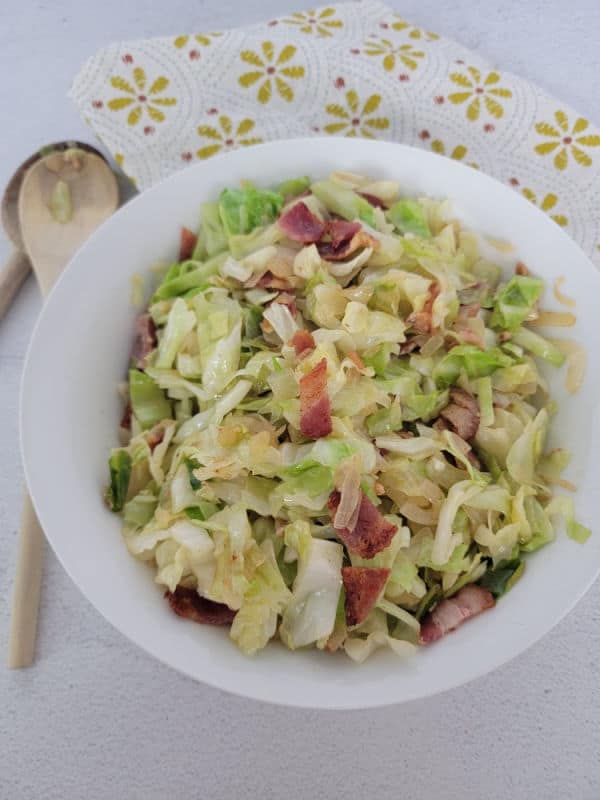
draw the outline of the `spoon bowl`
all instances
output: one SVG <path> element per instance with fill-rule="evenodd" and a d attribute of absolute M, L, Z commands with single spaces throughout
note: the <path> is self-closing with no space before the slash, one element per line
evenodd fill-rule
<path fill-rule="evenodd" d="M 19 219 L 22 239 L 42 291 L 46 295 L 66 263 L 95 229 L 116 210 L 119 204 L 119 192 L 116 177 L 104 159 L 99 155 L 74 149 L 51 153 L 36 161 L 29 169 L 22 183 L 18 201 Z"/>
<path fill-rule="evenodd" d="M 4 316 L 31 268 L 30 260 L 25 252 L 21 232 L 18 209 L 18 200 L 21 187 L 27 171 L 39 160 L 50 153 L 71 150 L 75 148 L 102 157 L 101 153 L 92 146 L 84 143 L 71 140 L 53 143 L 42 148 L 34 153 L 21 164 L 10 179 L 6 187 L 0 203 L 0 221 L 7 237 L 13 246 L 13 250 L 9 255 L 0 276 L 0 320 Z"/>

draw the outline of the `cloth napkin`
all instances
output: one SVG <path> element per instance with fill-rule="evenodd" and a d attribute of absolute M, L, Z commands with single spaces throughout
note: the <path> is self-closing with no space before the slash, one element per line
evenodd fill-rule
<path fill-rule="evenodd" d="M 112 44 L 94 55 L 79 72 L 69 93 L 82 115 L 127 175 L 142 190 L 186 165 L 232 149 L 279 138 L 305 136 L 360 136 L 397 141 L 435 151 L 482 170 L 519 191 L 569 233 L 600 268 L 600 132 L 584 116 L 527 81 L 497 69 L 478 54 L 447 38 L 417 27 L 377 0 L 365 0 L 287 14 L 258 25 L 226 31 L 204 32 Z"/>

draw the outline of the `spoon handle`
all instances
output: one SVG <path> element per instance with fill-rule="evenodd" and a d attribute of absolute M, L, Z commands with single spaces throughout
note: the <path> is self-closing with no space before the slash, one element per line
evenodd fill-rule
<path fill-rule="evenodd" d="M 10 255 L 3 269 L 0 273 L 0 321 L 10 306 L 21 285 L 29 273 L 31 266 L 28 256 L 21 251 L 14 249 Z"/>
<path fill-rule="evenodd" d="M 38 521 L 28 493 L 26 492 L 21 520 L 17 569 L 15 578 L 8 652 L 8 668 L 13 669 L 29 666 L 33 662 L 44 550 L 44 536 Z"/>

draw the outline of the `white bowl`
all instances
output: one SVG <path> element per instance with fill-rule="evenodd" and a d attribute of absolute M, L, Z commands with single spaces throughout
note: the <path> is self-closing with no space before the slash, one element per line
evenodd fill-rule
<path fill-rule="evenodd" d="M 265 186 L 296 175 L 322 176 L 336 168 L 399 180 L 403 192 L 450 198 L 458 217 L 472 229 L 514 243 L 517 256 L 550 283 L 565 274 L 564 291 L 577 299 L 577 325 L 567 333 L 589 346 L 587 378 L 581 391 L 571 398 L 563 390 L 564 373 L 552 378 L 552 391 L 562 404 L 553 426 L 555 442 L 572 447 L 573 457 L 568 477 L 580 486 L 576 499 L 580 520 L 589 525 L 595 517 L 599 475 L 595 470 L 599 441 L 595 413 L 595 384 L 600 371 L 600 276 L 578 247 L 552 221 L 521 196 L 478 171 L 424 151 L 400 145 L 355 139 L 315 138 L 276 142 L 233 152 L 182 171 L 133 200 L 106 222 L 76 255 L 46 302 L 32 339 L 23 380 L 21 408 L 22 446 L 27 478 L 35 508 L 50 543 L 68 573 L 90 601 L 118 630 L 157 658 L 196 679 L 248 697 L 289 705 L 325 708 L 352 708 L 380 706 L 427 696 L 464 683 L 515 657 L 551 629 L 588 589 L 600 569 L 600 535 L 593 535 L 583 547 L 562 535 L 528 561 L 525 577 L 492 609 L 405 662 L 388 652 L 379 652 L 363 665 L 315 651 L 293 653 L 273 644 L 251 659 L 239 653 L 224 630 L 190 623 L 173 615 L 147 568 L 129 556 L 121 538 L 119 517 L 110 513 L 102 502 L 109 448 L 116 445 L 121 405 L 115 388 L 126 372 L 135 311 L 130 304 L 130 277 L 135 273 L 145 273 L 154 262 L 175 258 L 181 225 L 197 228 L 199 202 L 215 198 L 222 188 L 249 179 Z M 544 305 L 557 306 L 549 290 Z"/>

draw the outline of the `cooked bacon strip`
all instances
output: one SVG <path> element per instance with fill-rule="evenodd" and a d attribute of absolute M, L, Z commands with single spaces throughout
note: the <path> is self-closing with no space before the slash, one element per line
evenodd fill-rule
<path fill-rule="evenodd" d="M 439 432 L 444 432 L 442 431 L 451 430 L 449 424 L 443 419 L 440 416 L 432 425 L 433 429 Z"/>
<path fill-rule="evenodd" d="M 298 311 L 296 301 L 296 297 L 294 294 L 287 292 L 280 292 L 277 296 L 272 302 L 281 304 L 286 305 L 289 310 L 291 315 L 295 317 Z"/>
<path fill-rule="evenodd" d="M 439 283 L 435 282 L 430 285 L 427 299 L 421 311 L 413 312 L 407 317 L 406 321 L 417 333 L 424 334 L 431 333 L 433 329 L 432 318 L 432 313 L 434 301 L 440 293 L 440 288 Z"/>
<path fill-rule="evenodd" d="M 397 530 L 396 526 L 386 520 L 380 513 L 376 506 L 361 491 L 361 501 L 358 514 L 358 518 L 355 527 L 351 530 L 347 528 L 341 529 L 336 529 L 336 533 L 348 549 L 364 558 L 371 558 L 389 545 Z M 339 492 L 333 492 L 330 496 L 328 502 L 328 508 L 332 521 L 334 520 L 340 500 Z"/>
<path fill-rule="evenodd" d="M 431 314 L 424 311 L 412 312 L 407 318 L 406 322 L 411 326 L 413 330 L 420 334 L 426 334 L 431 332 Z"/>
<path fill-rule="evenodd" d="M 415 350 L 420 348 L 422 343 L 419 337 L 414 336 L 406 340 L 404 343 L 400 344 L 399 355 L 405 355 L 409 354 Z"/>
<path fill-rule="evenodd" d="M 326 231 L 330 238 L 333 247 L 338 248 L 346 242 L 351 240 L 355 234 L 361 230 L 361 225 L 357 222 L 350 222 L 338 219 L 328 220 Z"/>
<path fill-rule="evenodd" d="M 261 288 L 280 290 L 288 290 L 293 289 L 293 285 L 288 279 L 280 277 L 274 276 L 270 270 L 268 270 L 252 285 Z M 250 286 L 249 282 L 247 286 Z"/>
<path fill-rule="evenodd" d="M 515 267 L 515 274 L 522 276 L 530 276 L 530 271 L 526 265 L 522 261 L 518 261 Z"/>
<path fill-rule="evenodd" d="M 382 200 L 378 197 L 372 194 L 363 192 L 358 192 L 359 195 L 369 202 L 372 206 L 380 208 L 385 210 L 386 206 Z"/>
<path fill-rule="evenodd" d="M 313 350 L 316 347 L 314 339 L 311 333 L 306 330 L 297 330 L 289 343 L 291 345 L 295 348 L 296 355 L 300 356 L 309 350 Z"/>
<path fill-rule="evenodd" d="M 477 400 L 470 394 L 457 387 L 453 387 L 450 391 L 450 396 L 451 402 L 440 412 L 440 416 L 450 425 L 450 429 L 467 442 L 475 436 L 479 427 L 480 421 L 480 410 Z"/>
<path fill-rule="evenodd" d="M 449 423 L 440 416 L 433 424 L 432 427 L 439 432 L 448 431 L 452 431 L 455 437 L 455 443 L 462 453 L 475 469 L 481 469 L 481 463 L 479 459 L 468 442 L 455 432 L 452 429 Z M 445 457 L 459 468 L 463 468 L 463 464 L 455 459 L 451 454 L 447 453 Z"/>
<path fill-rule="evenodd" d="M 370 247 L 377 249 L 380 245 L 379 241 L 368 234 L 367 232 L 360 230 L 349 240 L 344 240 L 337 246 L 333 242 L 321 242 L 317 244 L 318 252 L 325 260 L 334 261 L 340 261 L 345 259 L 360 249 Z"/>
<path fill-rule="evenodd" d="M 148 432 L 147 443 L 152 451 L 157 445 L 161 443 L 164 437 L 165 431 L 162 423 L 160 423 L 154 427 Z"/>
<path fill-rule="evenodd" d="M 300 379 L 300 430 L 306 436 L 312 438 L 318 438 L 326 436 L 332 432 L 331 408 L 327 388 L 327 361 L 324 357 L 311 371 Z"/>
<path fill-rule="evenodd" d="M 469 584 L 461 589 L 455 596 L 443 600 L 435 607 L 433 611 L 427 614 L 421 623 L 420 642 L 426 644 L 433 642 L 459 627 L 463 622 L 494 606 L 495 601 L 490 591 L 474 584 Z"/>
<path fill-rule="evenodd" d="M 167 599 L 172 610 L 178 615 L 198 623 L 213 625 L 230 625 L 235 617 L 236 612 L 230 609 L 226 605 L 214 602 L 200 596 L 195 589 L 177 586 L 174 593 L 166 591 L 164 595 Z"/>
<path fill-rule="evenodd" d="M 366 619 L 377 601 L 385 585 L 390 573 L 390 569 L 384 568 L 354 567 L 343 567 L 342 572 L 342 577 L 345 593 L 345 610 L 346 622 L 348 626 L 358 625 Z"/>
<path fill-rule="evenodd" d="M 134 366 L 138 369 L 143 370 L 146 365 L 146 359 L 149 354 L 156 346 L 157 342 L 155 326 L 151 316 L 148 314 L 143 314 L 138 317 L 135 324 L 134 335 L 134 339 L 131 351 L 130 358 Z"/>
<path fill-rule="evenodd" d="M 316 215 L 312 213 L 306 204 L 302 201 L 295 203 L 293 207 L 279 217 L 278 221 L 278 225 L 289 239 L 306 244 L 310 244 L 319 241 L 325 232 L 326 226 Z"/>
<path fill-rule="evenodd" d="M 192 255 L 197 242 L 197 236 L 192 231 L 185 227 L 181 227 L 179 259 L 180 262 L 190 259 Z"/>

